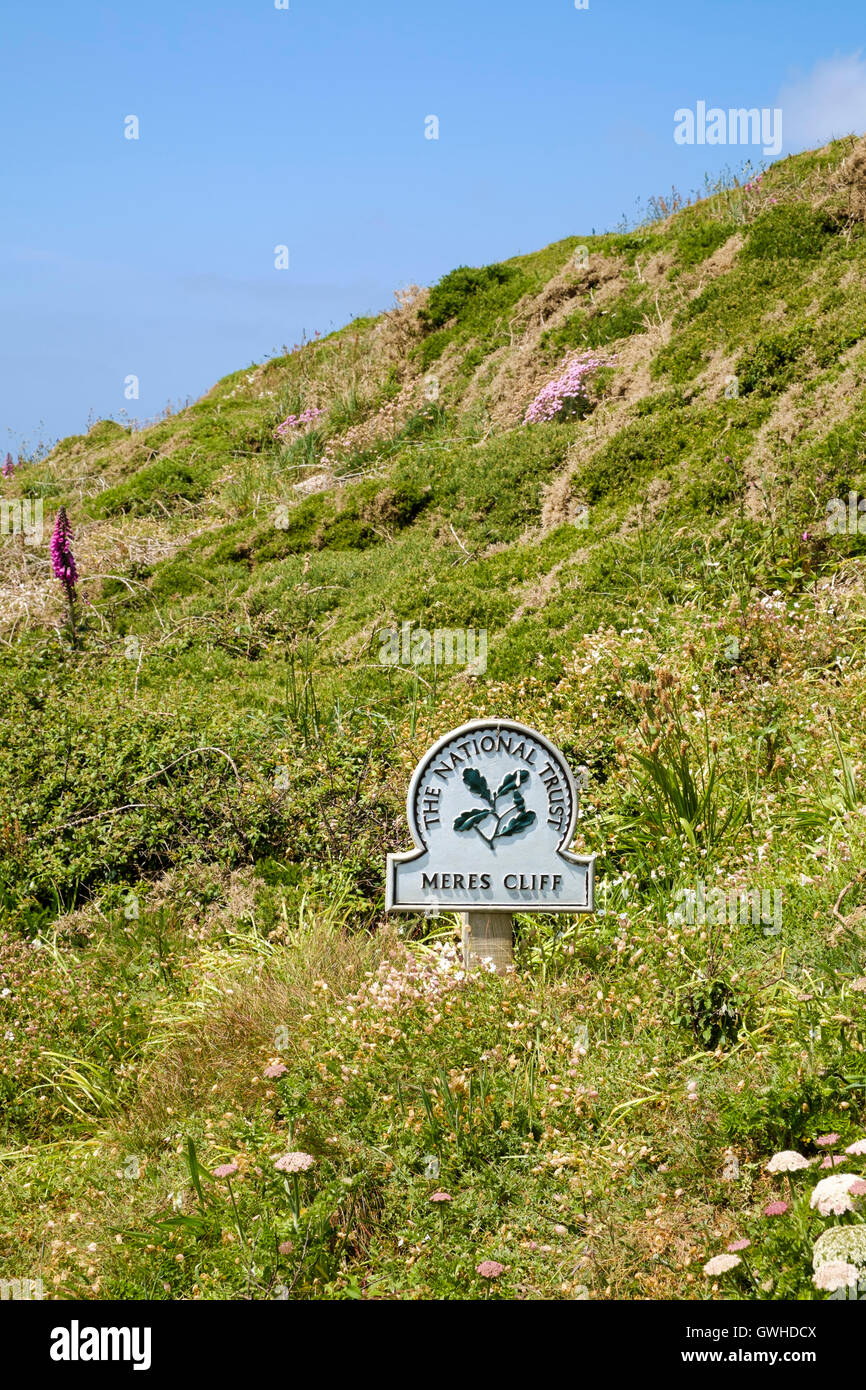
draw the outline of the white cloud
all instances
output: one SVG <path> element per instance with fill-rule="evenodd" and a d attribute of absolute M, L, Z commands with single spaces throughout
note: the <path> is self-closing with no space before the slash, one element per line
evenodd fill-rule
<path fill-rule="evenodd" d="M 833 138 L 852 133 L 863 134 L 866 129 L 866 62 L 859 51 L 849 55 L 840 55 L 818 62 L 808 75 L 791 81 L 782 88 L 774 104 L 782 108 L 785 149 L 792 150 L 823 145 Z"/>

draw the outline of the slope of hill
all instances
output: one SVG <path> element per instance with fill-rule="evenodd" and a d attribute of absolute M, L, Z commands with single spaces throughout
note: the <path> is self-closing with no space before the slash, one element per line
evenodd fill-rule
<path fill-rule="evenodd" d="M 176 1298 L 475 1298 L 483 1260 L 502 1266 L 490 1293 L 512 1298 L 826 1297 L 812 1282 L 812 1245 L 832 1219 L 808 1202 L 819 1172 L 767 1172 L 774 1151 L 797 1150 L 814 1166 L 866 1136 L 863 713 L 866 610 L 858 500 L 866 482 L 866 147 L 851 139 L 790 159 L 632 232 L 580 238 L 400 294 L 394 309 L 225 378 L 193 406 L 136 430 L 106 420 L 4 478 L 3 498 L 43 501 L 44 543 L 4 534 L 0 548 L 0 1023 L 6 1040 L 0 1072 L 0 1276 L 43 1279 L 48 1296 Z M 519 918 L 515 976 L 463 978 L 452 919 L 384 919 L 384 853 L 405 847 L 404 787 L 423 748 L 467 717 L 515 717 L 541 730 L 588 772 L 577 847 L 599 853 L 599 910 L 592 919 Z M 79 575 L 76 630 L 71 630 L 46 544 L 59 505 L 68 508 Z M 531 404 L 579 353 L 590 359 L 585 394 L 526 424 Z M 717 1276 L 701 1267 L 731 1242 L 750 1238 L 749 1256 Z M 432 664 L 425 633 L 452 633 L 454 663 Z M 839 1198 L 843 1229 L 862 1216 L 857 1191 Z M 308 1153 L 313 1163 L 276 1170 L 284 1152 Z M 863 1155 L 851 1154 L 842 1172 L 866 1173 Z"/>

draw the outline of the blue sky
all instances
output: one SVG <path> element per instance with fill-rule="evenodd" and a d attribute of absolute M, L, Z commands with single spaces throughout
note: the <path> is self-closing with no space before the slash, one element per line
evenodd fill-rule
<path fill-rule="evenodd" d="M 0 439 L 3 449 L 84 430 L 90 415 L 148 419 L 169 403 L 197 396 L 224 374 L 360 314 L 382 310 L 402 284 L 431 282 L 458 264 L 481 264 L 538 248 L 565 236 L 610 228 L 653 193 L 699 187 L 705 173 L 763 158 L 759 148 L 675 144 L 674 110 L 697 105 L 782 107 L 785 154 L 866 124 L 866 13 L 860 0 L 737 0 L 711 5 L 702 0 L 592 0 L 580 11 L 571 0 L 290 0 L 286 10 L 269 0 L 198 3 L 170 0 L 107 4 L 20 1 L 0 19 Z M 289 247 L 289 269 L 274 268 L 278 245 Z M 139 378 L 139 400 L 124 398 L 128 376 Z M 125 139 L 124 121 L 138 117 L 139 139 Z M 439 139 L 425 139 L 425 118 L 439 120 Z"/>

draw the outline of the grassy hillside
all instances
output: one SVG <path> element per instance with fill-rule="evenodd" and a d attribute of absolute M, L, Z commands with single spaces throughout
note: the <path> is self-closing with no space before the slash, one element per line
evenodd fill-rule
<path fill-rule="evenodd" d="M 866 1135 L 866 789 L 863 771 L 866 692 L 866 537 L 832 523 L 829 504 L 866 491 L 866 145 L 848 140 L 794 158 L 628 233 L 571 238 L 496 266 L 457 269 L 431 290 L 402 292 L 393 310 L 228 376 L 193 406 L 136 430 L 105 420 L 3 478 L 3 497 L 43 499 L 45 541 L 0 537 L 0 1278 L 43 1278 L 47 1296 L 107 1298 L 826 1298 L 812 1282 L 812 1244 L 826 1229 L 863 1221 L 858 1191 L 827 1215 L 808 1203 L 824 1162 Z M 598 853 L 598 910 L 593 918 L 518 917 L 515 975 L 463 977 L 454 918 L 384 918 L 384 854 L 407 846 L 404 792 L 416 759 L 439 734 L 478 715 L 505 715 L 537 727 L 588 772 L 576 849 Z M 382 661 L 383 631 L 485 631 L 487 668 Z M 594 355 L 586 392 L 550 419 L 524 424 L 527 408 L 575 352 Z M 80 584 L 73 632 L 46 544 L 61 504 L 71 518 Z M 707 1260 L 750 1239 L 730 1273 L 704 1274 Z M 781 1149 L 811 1161 L 793 1174 L 766 1171 Z M 274 1159 L 297 1150 L 314 1163 L 284 1174 Z M 843 1155 L 842 1173 L 866 1173 L 864 1156 Z M 492 1282 L 475 1272 L 488 1259 L 504 1267 Z"/>

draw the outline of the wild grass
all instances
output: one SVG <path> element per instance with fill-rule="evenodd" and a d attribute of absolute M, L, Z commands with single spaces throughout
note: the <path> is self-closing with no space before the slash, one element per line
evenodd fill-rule
<path fill-rule="evenodd" d="M 686 208 L 658 202 L 652 226 L 572 239 L 485 270 L 460 270 L 428 294 L 410 290 L 393 310 L 228 377 L 201 401 L 141 429 L 104 422 L 16 472 L 7 492 L 70 508 L 87 605 L 73 651 L 38 553 L 24 563 L 21 537 L 0 540 L 0 593 L 15 613 L 0 645 L 0 1033 L 0 1274 L 44 1278 L 54 1297 L 475 1299 L 482 1259 L 505 1265 L 492 1298 L 816 1298 L 811 1246 L 833 1223 L 809 1205 L 815 1165 L 788 1181 L 766 1170 L 772 1151 L 791 1147 L 820 1162 L 827 1133 L 849 1146 L 866 1128 L 863 752 L 865 606 L 861 533 L 827 529 L 826 503 L 866 486 L 860 352 L 864 242 L 835 179 L 850 141 L 775 165 L 753 190 L 734 180 Z M 443 730 L 494 713 L 543 729 L 587 775 L 574 847 L 598 853 L 598 908 L 592 918 L 517 917 L 514 976 L 463 976 L 454 919 L 384 919 L 383 855 L 406 845 L 405 789 L 416 759 Z M 586 418 L 516 425 L 552 370 L 550 347 L 595 336 L 617 356 Z M 378 633 L 399 624 L 488 630 L 488 671 L 380 665 Z M 315 427 L 282 444 L 274 426 L 312 405 L 325 410 Z M 748 1237 L 748 1257 L 719 1279 L 702 1271 L 706 1260 Z M 781 893 L 782 929 L 739 904 Z M 274 1160 L 297 1151 L 313 1161 L 283 1174 Z M 325 485 L 308 495 L 292 486 L 317 472 Z"/>

